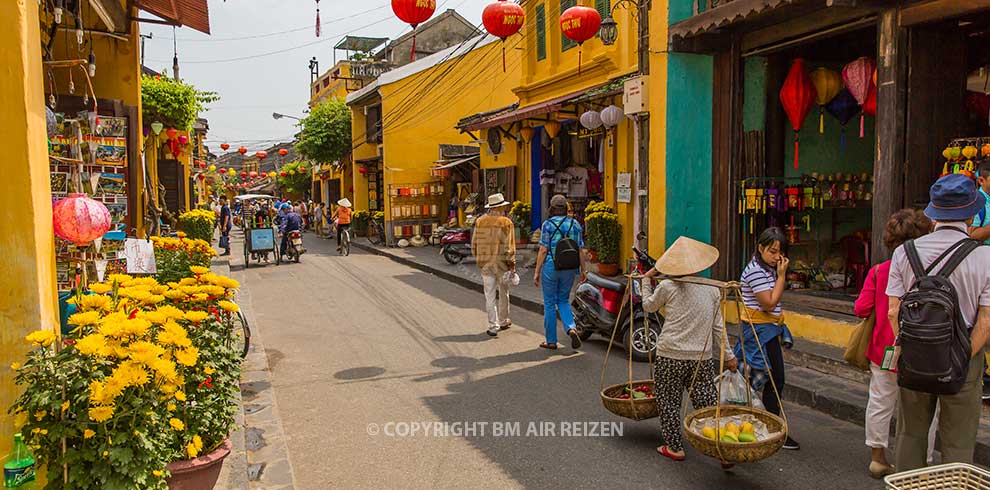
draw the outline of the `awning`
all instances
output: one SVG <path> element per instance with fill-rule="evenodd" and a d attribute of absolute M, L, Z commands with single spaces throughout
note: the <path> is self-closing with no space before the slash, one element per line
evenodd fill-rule
<path fill-rule="evenodd" d="M 460 129 L 471 131 L 499 126 L 503 124 L 510 123 L 558 111 L 574 99 L 582 96 L 607 84 L 608 82 L 577 91 L 539 103 L 513 110 L 506 111 L 467 125 Z"/>
<path fill-rule="evenodd" d="M 716 30 L 743 21 L 767 15 L 777 9 L 790 4 L 801 3 L 805 0 L 734 0 L 722 3 L 716 7 L 692 16 L 670 26 L 669 31 L 670 39 L 684 38 Z"/>
<path fill-rule="evenodd" d="M 442 164 L 431 168 L 431 170 L 445 169 L 454 167 L 463 163 L 478 159 L 480 158 L 480 155 L 473 155 L 468 157 L 453 161 L 439 160 L 433 163 L 442 163 Z"/>
<path fill-rule="evenodd" d="M 136 0 L 135 5 L 140 9 L 182 26 L 186 26 L 210 35 L 209 14 L 207 0 Z"/>
<path fill-rule="evenodd" d="M 356 159 L 355 162 L 360 165 L 370 165 L 380 163 L 383 157 L 378 156 L 374 157 L 360 159 Z"/>

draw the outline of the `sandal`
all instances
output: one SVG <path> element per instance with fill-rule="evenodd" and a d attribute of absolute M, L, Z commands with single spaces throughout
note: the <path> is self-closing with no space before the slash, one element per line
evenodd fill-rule
<path fill-rule="evenodd" d="M 676 455 L 670 451 L 666 445 L 657 448 L 657 452 L 666 457 L 672 460 L 677 461 L 685 461 L 685 455 Z"/>
<path fill-rule="evenodd" d="M 572 349 L 578 349 L 581 345 L 581 341 L 579 336 L 575 329 L 571 328 L 573 329 L 568 330 L 568 334 L 571 338 L 571 345 Z"/>
<path fill-rule="evenodd" d="M 558 349 L 557 348 L 557 344 L 549 344 L 545 342 L 543 342 L 538 346 L 545 349 L 554 350 Z"/>

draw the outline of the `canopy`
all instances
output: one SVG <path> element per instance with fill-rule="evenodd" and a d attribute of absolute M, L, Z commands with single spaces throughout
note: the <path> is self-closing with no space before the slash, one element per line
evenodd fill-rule
<path fill-rule="evenodd" d="M 362 52 L 369 52 L 388 41 L 389 38 L 352 36 L 346 36 L 334 46 L 334 49 Z"/>
<path fill-rule="evenodd" d="M 439 169 L 444 169 L 451 168 L 466 162 L 477 159 L 481 156 L 479 155 L 473 155 L 468 157 L 452 161 L 444 160 L 439 160 L 433 163 L 439 163 L 440 165 L 431 168 L 434 170 Z"/>
<path fill-rule="evenodd" d="M 140 9 L 155 15 L 165 20 L 170 21 L 180 26 L 186 26 L 210 35 L 208 0 L 136 0 L 135 5 Z"/>

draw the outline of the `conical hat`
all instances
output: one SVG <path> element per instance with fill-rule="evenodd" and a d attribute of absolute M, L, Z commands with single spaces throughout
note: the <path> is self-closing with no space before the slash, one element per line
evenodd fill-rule
<path fill-rule="evenodd" d="M 655 268 L 662 274 L 672 276 L 685 276 L 700 272 L 712 266 L 720 258 L 718 249 L 708 244 L 681 235 L 664 253 L 656 263 Z"/>

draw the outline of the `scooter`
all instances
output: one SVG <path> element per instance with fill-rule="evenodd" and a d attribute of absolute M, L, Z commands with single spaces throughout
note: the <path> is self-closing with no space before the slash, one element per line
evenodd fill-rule
<path fill-rule="evenodd" d="M 471 244 L 473 228 L 456 228 L 454 229 L 446 229 L 440 239 L 441 247 L 440 254 L 449 264 L 458 264 L 466 257 L 472 255 Z"/>
<path fill-rule="evenodd" d="M 301 254 L 305 253 L 302 243 L 302 235 L 301 230 L 288 231 L 288 238 L 287 248 L 285 252 L 289 259 L 299 264 Z"/>
<path fill-rule="evenodd" d="M 646 314 L 640 306 L 642 300 L 639 282 L 633 281 L 632 304 L 622 307 L 624 297 L 628 296 L 627 283 L 612 280 L 589 271 L 585 281 L 579 284 L 571 304 L 579 336 L 582 340 L 586 340 L 596 333 L 606 338 L 611 338 L 617 325 L 619 329 L 615 336 L 627 350 L 631 350 L 633 360 L 644 363 L 650 359 L 649 347 L 656 348 L 664 319 L 659 313 Z M 640 250 L 633 248 L 637 272 L 644 273 L 654 266 L 655 260 Z M 630 328 L 633 324 L 635 327 L 630 334 Z M 647 329 L 642 328 L 646 321 Z"/>

